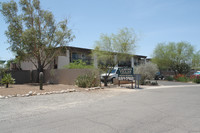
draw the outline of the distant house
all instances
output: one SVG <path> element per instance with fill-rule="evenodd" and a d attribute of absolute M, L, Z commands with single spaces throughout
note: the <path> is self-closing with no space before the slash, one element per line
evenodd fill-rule
<path fill-rule="evenodd" d="M 0 69 L 2 67 L 3 68 L 6 61 L 4 60 L 0 60 Z"/>
<path fill-rule="evenodd" d="M 65 65 L 67 65 L 77 60 L 81 60 L 87 63 L 88 64 L 94 64 L 95 67 L 97 67 L 97 60 L 96 58 L 92 56 L 92 49 L 83 48 L 68 46 L 66 46 L 66 50 L 65 50 L 50 63 L 45 69 L 63 69 Z M 147 56 L 139 55 L 133 55 L 131 58 L 131 60 L 117 64 L 120 66 L 129 66 L 131 67 L 136 66 L 140 64 L 145 63 L 146 61 Z M 20 66 L 22 70 L 36 70 L 36 68 L 32 62 L 28 61 L 24 61 L 20 63 Z"/>

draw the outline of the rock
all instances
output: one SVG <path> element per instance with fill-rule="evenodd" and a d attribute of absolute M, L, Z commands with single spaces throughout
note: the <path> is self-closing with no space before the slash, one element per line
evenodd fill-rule
<path fill-rule="evenodd" d="M 44 95 L 49 95 L 49 92 L 45 92 Z"/>
<path fill-rule="evenodd" d="M 65 93 L 65 90 L 63 90 L 59 92 L 64 93 Z"/>
<path fill-rule="evenodd" d="M 31 91 L 30 90 L 28 94 L 31 95 L 34 93 Z"/>
<path fill-rule="evenodd" d="M 37 93 L 38 96 L 42 94 L 38 93 Z"/>
<path fill-rule="evenodd" d="M 6 97 L 10 98 L 13 96 L 9 95 Z"/>
<path fill-rule="evenodd" d="M 55 94 L 60 94 L 60 91 L 55 91 Z"/>
<path fill-rule="evenodd" d="M 1 96 L 0 94 L 0 99 L 4 99 L 5 97 L 6 96 Z"/>
<path fill-rule="evenodd" d="M 88 88 L 91 90 L 95 90 L 95 88 Z"/>
<path fill-rule="evenodd" d="M 25 94 L 26 97 L 31 96 L 29 94 Z"/>
<path fill-rule="evenodd" d="M 21 97 L 21 95 L 19 94 L 17 94 L 17 97 Z"/>
<path fill-rule="evenodd" d="M 46 92 L 46 94 L 50 95 L 52 93 L 50 92 Z"/>
<path fill-rule="evenodd" d="M 75 92 L 75 89 L 69 89 L 69 92 Z"/>
<path fill-rule="evenodd" d="M 68 91 L 70 90 L 65 90 L 66 93 L 70 92 Z"/>
<path fill-rule="evenodd" d="M 5 99 L 9 98 L 7 97 L 6 95 Z"/>

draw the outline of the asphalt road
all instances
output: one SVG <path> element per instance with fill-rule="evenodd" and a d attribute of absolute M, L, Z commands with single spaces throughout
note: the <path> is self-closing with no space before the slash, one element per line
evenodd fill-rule
<path fill-rule="evenodd" d="M 142 89 L 107 89 L 103 91 L 84 92 L 80 92 L 64 94 L 59 94 L 44 96 L 36 96 L 25 98 L 13 98 L 0 100 L 0 132 L 3 133 L 200 133 L 200 85 L 189 84 L 185 85 L 179 84 L 174 85 L 169 82 L 165 82 L 166 84 L 162 86 Z"/>

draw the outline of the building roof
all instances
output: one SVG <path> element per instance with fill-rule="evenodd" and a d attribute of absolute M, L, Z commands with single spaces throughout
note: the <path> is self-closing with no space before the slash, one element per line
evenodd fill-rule
<path fill-rule="evenodd" d="M 94 49 L 84 48 L 77 47 L 71 46 L 65 46 L 69 49 L 76 49 L 83 50 L 92 51 Z M 147 58 L 147 56 L 141 55 L 133 55 L 140 58 Z"/>
<path fill-rule="evenodd" d="M 0 64 L 3 64 L 7 61 L 4 60 L 0 60 Z"/>

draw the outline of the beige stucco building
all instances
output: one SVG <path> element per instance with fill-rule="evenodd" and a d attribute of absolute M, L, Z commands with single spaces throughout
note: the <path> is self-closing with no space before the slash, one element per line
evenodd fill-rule
<path fill-rule="evenodd" d="M 98 66 L 97 62 L 97 58 L 94 56 L 92 56 L 92 49 L 90 49 L 75 47 L 67 46 L 65 50 L 58 56 L 47 66 L 46 65 L 45 69 L 63 69 L 64 67 L 65 66 L 72 62 L 73 62 L 76 60 L 81 60 L 87 63 L 88 64 L 94 64 L 95 68 L 96 67 Z M 123 63 L 117 65 L 122 66 L 126 66 L 133 67 L 146 62 L 146 60 L 147 56 L 139 55 L 133 55 L 130 60 L 127 61 Z M 20 64 L 21 70 L 36 70 L 36 68 L 32 62 L 28 61 L 22 61 Z"/>

